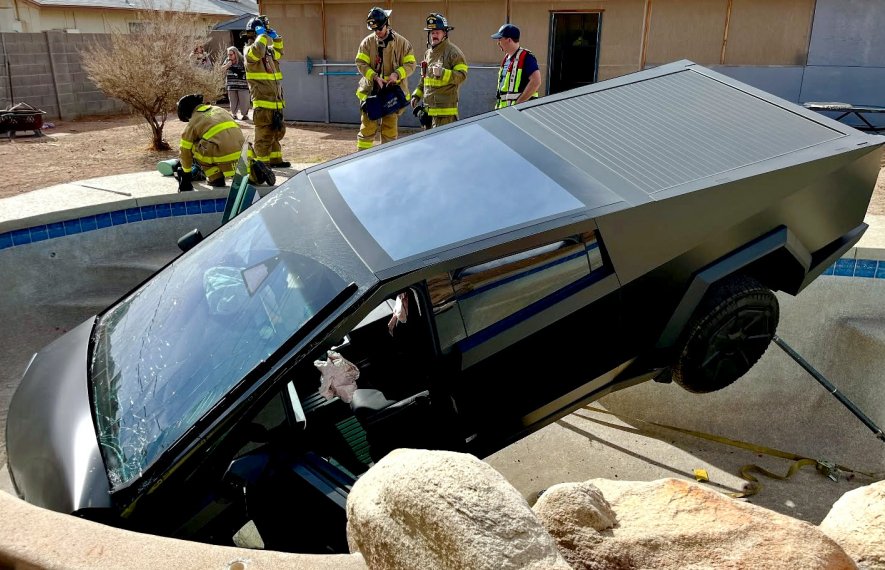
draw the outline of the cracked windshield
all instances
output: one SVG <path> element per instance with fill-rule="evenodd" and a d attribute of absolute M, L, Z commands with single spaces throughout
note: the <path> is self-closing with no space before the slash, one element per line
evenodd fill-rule
<path fill-rule="evenodd" d="M 353 281 L 363 289 L 375 278 L 350 249 L 326 213 L 312 189 L 298 190 L 294 187 L 270 196 L 238 217 L 175 262 L 100 318 L 96 327 L 91 369 L 94 408 L 101 449 L 113 488 L 123 486 L 138 476 L 260 362 L 269 358 L 295 331 Z"/>

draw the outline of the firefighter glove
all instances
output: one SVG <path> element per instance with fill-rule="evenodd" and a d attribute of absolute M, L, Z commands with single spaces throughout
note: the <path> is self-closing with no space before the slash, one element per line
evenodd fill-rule
<path fill-rule="evenodd" d="M 268 28 L 266 32 L 268 36 L 272 39 L 276 39 L 279 37 L 276 31 L 272 29 Z"/>
<path fill-rule="evenodd" d="M 177 179 L 179 180 L 178 191 L 179 192 L 193 191 L 192 178 L 192 173 L 189 171 L 182 171 Z"/>
<path fill-rule="evenodd" d="M 257 26 L 255 29 L 255 33 L 260 36 L 261 35 L 267 33 L 267 31 L 265 27 L 261 26 Z"/>

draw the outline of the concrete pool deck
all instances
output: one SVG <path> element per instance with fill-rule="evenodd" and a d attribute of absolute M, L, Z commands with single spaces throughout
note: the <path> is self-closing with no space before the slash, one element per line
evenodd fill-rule
<path fill-rule="evenodd" d="M 694 480 L 693 469 L 707 469 L 712 487 L 726 491 L 739 491 L 745 482 L 736 475 L 743 465 L 754 463 L 784 474 L 790 463 L 645 423 L 651 422 L 723 436 L 830 461 L 875 474 L 874 479 L 858 476 L 832 481 L 809 468 L 788 481 L 763 480 L 764 488 L 751 502 L 817 524 L 842 494 L 884 476 L 885 445 L 777 347 L 772 346 L 751 373 L 721 392 L 705 395 L 688 394 L 677 386 L 649 383 L 607 396 L 592 406 L 620 414 L 618 418 L 584 408 L 487 458 L 528 500 L 553 483 L 593 479 L 652 480 L 671 476 Z M 173 238 L 188 227 L 184 219 L 156 243 L 141 243 L 128 259 L 105 259 L 91 251 L 87 260 L 71 253 L 73 234 L 88 240 L 115 239 L 115 232 L 142 220 L 187 213 L 204 216 L 206 225 L 216 224 L 228 190 L 202 189 L 178 195 L 175 180 L 151 171 L 69 183 L 0 200 L 0 285 L 4 291 L 0 305 L 0 425 L 0 489 L 10 491 L 5 466 L 5 410 L 31 355 L 68 329 L 97 312 L 171 260 L 177 252 Z M 867 215 L 869 229 L 855 248 L 797 298 L 778 294 L 781 305 L 780 335 L 820 370 L 879 425 L 885 425 L 885 393 L 880 388 L 885 355 L 885 216 Z M 68 256 L 68 267 L 97 262 L 101 286 L 76 291 L 63 288 L 64 270 L 46 270 L 46 263 L 25 267 L 23 260 L 36 253 L 56 260 Z"/>

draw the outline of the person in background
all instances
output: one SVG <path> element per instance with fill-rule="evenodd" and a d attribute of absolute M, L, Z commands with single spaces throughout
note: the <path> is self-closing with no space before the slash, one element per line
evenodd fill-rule
<path fill-rule="evenodd" d="M 534 55 L 527 49 L 520 47 L 520 31 L 518 27 L 512 24 L 504 24 L 491 36 L 505 55 L 499 70 L 495 108 L 497 109 L 517 104 L 539 96 L 538 89 L 541 83 L 541 77 L 537 61 Z"/>
<path fill-rule="evenodd" d="M 454 29 L 443 15 L 438 13 L 432 13 L 427 16 L 424 29 L 427 33 L 427 50 L 421 65 L 421 80 L 411 97 L 411 108 L 416 108 L 422 97 L 428 114 L 431 118 L 431 129 L 458 120 L 458 106 L 460 85 L 466 80 L 468 68 L 463 52 L 448 39 L 448 32 Z"/>
<path fill-rule="evenodd" d="M 366 21 L 367 28 L 373 32 L 362 40 L 355 57 L 355 62 L 361 77 L 356 94 L 361 104 L 371 95 L 390 85 L 399 85 L 404 93 L 408 92 L 407 78 L 416 68 L 416 59 L 411 44 L 407 39 L 393 31 L 388 23 L 392 10 L 385 10 L 379 7 L 373 7 L 368 14 Z M 379 123 L 379 119 L 370 119 L 367 113 L 361 109 L 361 124 L 357 139 L 357 150 L 365 150 L 373 146 Z M 398 135 L 398 118 L 402 110 L 386 115 L 380 119 L 382 144 L 396 139 Z"/>
<path fill-rule="evenodd" d="M 230 107 L 230 112 L 235 120 L 239 112 L 239 120 L 248 121 L 248 114 L 250 107 L 250 97 L 243 58 L 239 51 L 236 47 L 232 46 L 227 48 L 227 56 L 228 58 L 222 66 L 226 74 L 226 86 Z"/>
<path fill-rule="evenodd" d="M 209 55 L 205 51 L 202 45 L 195 46 L 191 55 L 192 63 L 196 66 L 204 69 L 211 70 L 213 65 Z"/>

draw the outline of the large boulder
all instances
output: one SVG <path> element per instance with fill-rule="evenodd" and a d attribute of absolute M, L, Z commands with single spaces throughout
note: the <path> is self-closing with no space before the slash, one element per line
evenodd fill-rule
<path fill-rule="evenodd" d="M 563 555 L 576 568 L 601 569 L 655 568 L 660 570 L 694 568 L 784 568 L 853 569 L 857 566 L 841 547 L 814 526 L 751 504 L 738 501 L 696 484 L 676 479 L 666 479 L 650 482 L 627 482 L 596 479 L 583 483 L 558 485 L 547 490 L 535 506 L 538 516 L 555 537 Z M 617 521 L 609 527 L 608 506 Z M 568 508 L 569 501 L 576 501 L 573 510 Z M 598 488 L 604 500 L 593 490 L 591 486 Z"/>
<path fill-rule="evenodd" d="M 885 481 L 881 481 L 856 489 L 844 494 L 833 506 L 831 510 L 820 524 L 820 529 L 839 544 L 857 563 L 863 570 L 885 570 Z"/>
<path fill-rule="evenodd" d="M 370 568 L 426 569 L 431 568 L 512 569 L 569 569 L 552 539 L 520 494 L 493 468 L 472 456 L 453 452 L 400 449 L 389 454 L 358 480 L 349 495 L 347 503 L 347 532 L 351 550 L 360 552 Z"/>
<path fill-rule="evenodd" d="M 582 483 L 568 483 L 555 485 L 547 489 L 534 505 L 533 509 L 559 546 L 562 554 L 570 565 L 577 568 L 590 567 L 584 562 L 593 560 L 595 546 L 604 540 L 602 532 L 613 528 L 617 523 L 615 513 L 598 488 L 589 482 Z"/>

